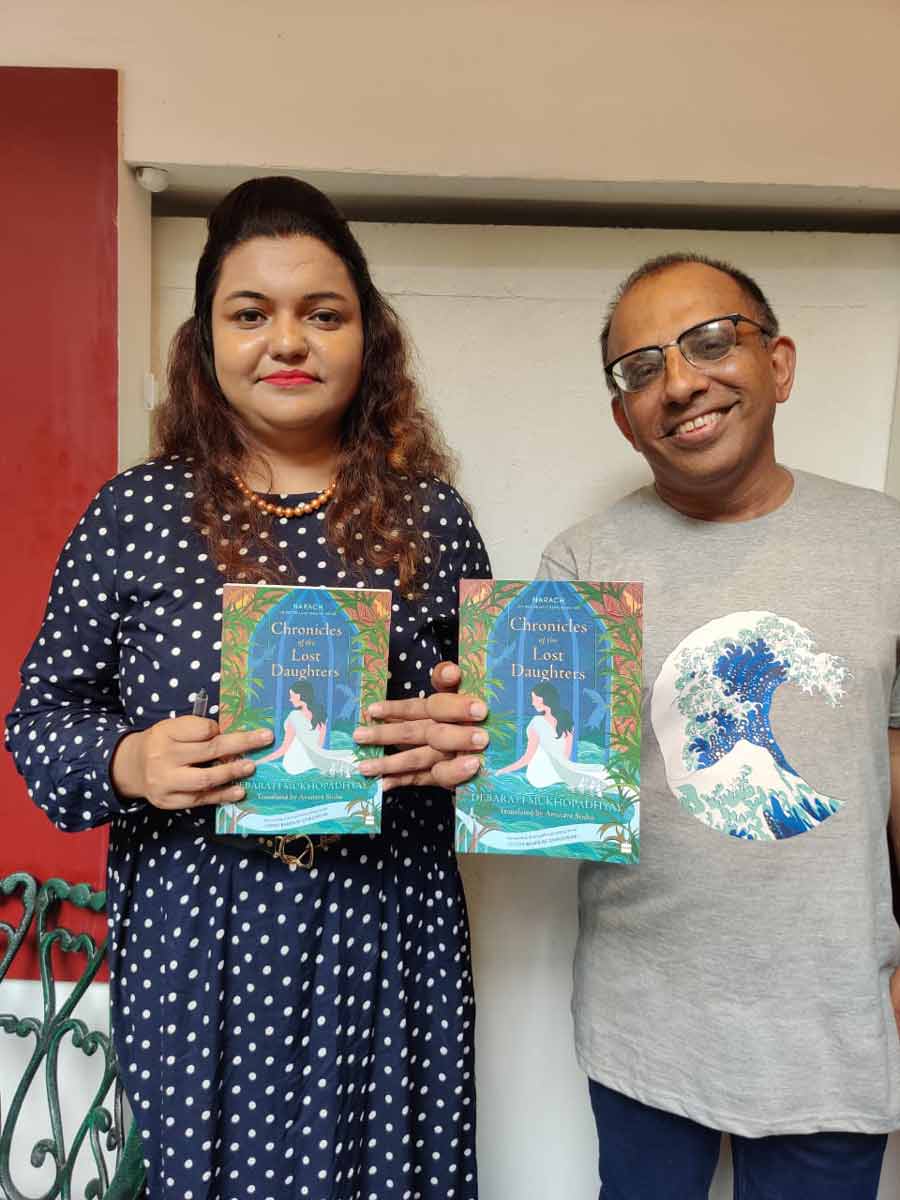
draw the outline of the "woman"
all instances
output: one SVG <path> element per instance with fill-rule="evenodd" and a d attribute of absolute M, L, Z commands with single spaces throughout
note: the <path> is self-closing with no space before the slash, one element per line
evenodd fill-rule
<path fill-rule="evenodd" d="M 574 788 L 599 794 L 613 786 L 609 774 L 602 765 L 571 762 L 574 728 L 571 714 L 563 705 L 557 688 L 550 682 L 540 682 L 532 691 L 531 702 L 536 712 L 526 728 L 527 742 L 525 750 L 518 760 L 499 769 L 495 773 L 500 775 L 526 768 L 526 778 L 531 787 L 542 788 L 561 783 Z"/>
<path fill-rule="evenodd" d="M 561 702 L 558 691 L 553 684 L 541 682 L 531 692 L 531 703 L 537 714 L 529 721 L 526 729 L 527 741 L 526 748 L 520 758 L 496 771 L 497 776 L 526 768 L 526 779 L 533 787 L 546 787 L 561 781 L 553 762 L 561 758 L 569 759 L 571 755 L 573 728 L 572 718 Z"/>
<path fill-rule="evenodd" d="M 390 696 L 423 695 L 431 666 L 455 651 L 457 579 L 488 574 L 488 561 L 464 504 L 448 484 L 449 462 L 406 370 L 406 348 L 395 315 L 372 283 L 362 251 L 328 198 L 298 180 L 277 178 L 245 182 L 215 209 L 197 272 L 194 311 L 172 344 L 168 397 L 158 414 L 156 458 L 103 486 L 62 552 L 43 626 L 23 670 L 23 689 L 9 723 L 10 744 L 36 803 L 65 831 L 111 822 L 109 868 L 113 1034 L 125 1084 L 144 1138 L 150 1200 L 267 1200 L 420 1196 L 426 1200 L 475 1198 L 472 998 L 465 905 L 453 853 L 450 797 L 434 789 L 404 788 L 385 797 L 382 834 L 323 840 L 308 871 L 289 866 L 262 839 L 213 836 L 214 804 L 239 799 L 253 764 L 240 755 L 273 741 L 271 731 L 220 734 L 216 726 L 221 588 L 224 579 L 393 588 Z M 201 689 L 210 696 L 209 718 L 184 715 Z M 431 778 L 420 756 L 398 782 Z"/>
<path fill-rule="evenodd" d="M 326 725 L 314 709 L 315 701 L 311 691 L 302 684 L 288 690 L 289 700 L 293 710 L 284 721 L 284 738 L 280 746 L 269 754 L 256 760 L 257 765 L 282 759 L 283 770 L 292 775 L 301 774 L 317 768 L 333 773 L 351 774 L 355 770 L 353 756 L 350 752 L 324 749 Z"/>

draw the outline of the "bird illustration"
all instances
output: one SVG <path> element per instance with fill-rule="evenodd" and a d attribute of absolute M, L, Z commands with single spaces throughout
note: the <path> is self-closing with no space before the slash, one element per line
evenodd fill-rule
<path fill-rule="evenodd" d="M 600 693 L 590 688 L 583 688 L 583 694 L 587 699 L 585 703 L 594 705 L 585 722 L 586 728 L 601 728 L 604 719 L 609 711 L 609 700 Z"/>
<path fill-rule="evenodd" d="M 343 721 L 351 719 L 356 710 L 357 704 L 357 693 L 347 685 L 338 683 L 335 687 L 335 691 L 338 697 L 344 697 L 336 699 L 336 711 L 335 719 L 339 721 Z M 341 705 L 338 709 L 337 705 Z"/>
<path fill-rule="evenodd" d="M 511 657 L 515 649 L 515 643 L 510 642 L 499 654 L 494 653 L 492 660 L 494 667 L 496 667 L 504 663 L 507 659 Z"/>

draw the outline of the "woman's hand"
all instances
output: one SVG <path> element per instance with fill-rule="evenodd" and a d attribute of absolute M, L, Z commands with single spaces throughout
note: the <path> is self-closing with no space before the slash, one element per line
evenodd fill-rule
<path fill-rule="evenodd" d="M 255 764 L 241 755 L 271 743 L 274 734 L 267 730 L 221 734 L 215 721 L 204 717 L 182 716 L 161 721 L 143 731 L 126 735 L 118 744 L 110 766 L 110 777 L 118 793 L 126 799 L 145 798 L 153 805 L 164 810 L 175 810 L 205 805 L 237 802 L 245 796 L 240 782 L 254 772 Z"/>
<path fill-rule="evenodd" d="M 295 737 L 293 726 L 288 722 L 285 732 L 285 736 L 281 745 L 268 754 L 256 760 L 257 765 L 274 761 L 284 756 L 287 752 Z"/>
<path fill-rule="evenodd" d="M 454 694 L 460 682 L 460 670 L 454 663 L 444 662 L 436 665 L 431 678 L 436 692 L 425 698 L 385 702 L 369 706 L 368 715 L 381 720 L 384 724 L 363 726 L 354 731 L 354 738 L 359 744 L 406 747 L 399 752 L 362 763 L 359 769 L 366 777 L 382 777 L 385 792 L 401 786 L 438 786 L 451 789 L 473 777 L 480 768 L 481 758 L 472 751 L 483 751 L 489 740 L 486 731 L 476 727 L 488 714 L 483 702 L 472 697 Z"/>
<path fill-rule="evenodd" d="M 497 775 L 513 772 L 518 770 L 530 764 L 539 746 L 539 740 L 536 734 L 529 731 L 526 748 L 522 756 L 517 760 L 496 771 Z"/>

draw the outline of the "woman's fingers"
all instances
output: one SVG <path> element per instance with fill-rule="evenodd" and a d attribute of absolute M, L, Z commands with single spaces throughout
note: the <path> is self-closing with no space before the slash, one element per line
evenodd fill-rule
<path fill-rule="evenodd" d="M 273 735 L 268 729 L 221 734 L 217 722 L 204 718 L 186 716 L 162 721 L 132 737 L 132 748 L 122 745 L 128 754 L 123 758 L 119 773 L 128 776 L 129 795 L 143 795 L 154 806 L 165 809 L 178 809 L 197 805 L 230 802 L 243 798 L 244 792 L 239 783 L 254 772 L 254 763 L 241 756 L 271 743 Z"/>
<path fill-rule="evenodd" d="M 193 767 L 182 768 L 177 777 L 172 778 L 175 789 L 189 793 L 214 791 L 249 777 L 255 771 L 255 765 L 251 760 L 240 758 L 199 768 Z"/>
<path fill-rule="evenodd" d="M 148 762 L 146 774 L 146 798 L 157 807 L 174 808 L 193 806 L 200 796 L 232 787 L 252 774 L 255 768 L 251 760 L 238 758 L 232 760 L 200 767 L 172 765 L 159 760 Z"/>
<path fill-rule="evenodd" d="M 218 734 L 219 728 L 218 723 L 210 718 L 187 715 L 158 722 L 156 726 L 151 727 L 154 731 L 158 730 L 166 735 L 172 741 L 189 743 L 196 742 L 208 742 Z"/>
<path fill-rule="evenodd" d="M 230 785 L 209 791 L 174 793 L 165 796 L 155 806 L 167 810 L 174 810 L 229 803 L 237 803 L 245 797 L 245 788 L 239 784 L 228 784 Z"/>
<path fill-rule="evenodd" d="M 209 739 L 189 742 L 177 741 L 178 762 L 189 765 L 209 762 L 213 760 L 236 757 L 262 748 L 271 744 L 274 738 L 271 730 L 256 730 L 222 734 L 220 733 Z"/>

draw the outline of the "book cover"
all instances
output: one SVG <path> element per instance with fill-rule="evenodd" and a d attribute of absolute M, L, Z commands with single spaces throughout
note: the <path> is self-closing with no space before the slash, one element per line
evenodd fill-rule
<path fill-rule="evenodd" d="M 223 731 L 272 728 L 275 743 L 250 755 L 256 762 L 256 772 L 245 781 L 246 797 L 238 803 L 217 808 L 216 832 L 234 835 L 371 833 L 380 831 L 382 783 L 360 775 L 356 765 L 365 758 L 381 755 L 381 747 L 357 747 L 351 735 L 367 705 L 386 698 L 391 592 L 378 590 L 226 584 L 223 590 L 222 657 L 219 724 Z"/>
<path fill-rule="evenodd" d="M 466 853 L 535 854 L 633 864 L 640 859 L 639 803 L 642 669 L 642 584 L 628 582 L 462 580 L 460 586 L 460 661 L 463 691 L 484 699 L 490 711 L 485 726 L 490 738 L 480 774 L 456 793 L 456 849 Z"/>

